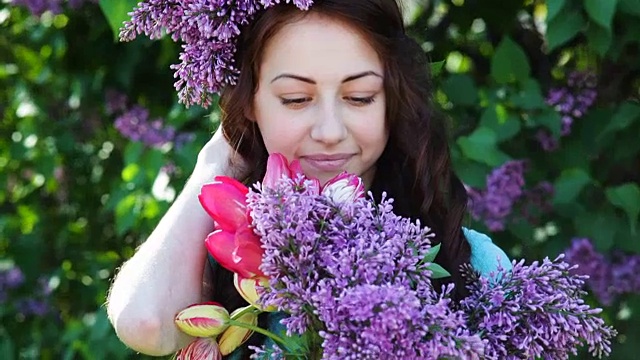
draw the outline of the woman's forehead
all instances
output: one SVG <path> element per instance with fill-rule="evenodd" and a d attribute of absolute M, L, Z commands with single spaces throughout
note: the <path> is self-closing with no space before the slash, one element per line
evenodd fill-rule
<path fill-rule="evenodd" d="M 338 78 L 342 79 L 348 74 L 353 74 L 365 71 L 382 72 L 382 64 L 376 51 L 362 34 L 349 24 L 316 14 L 310 14 L 301 19 L 283 26 L 266 45 L 260 66 L 261 79 L 272 78 L 282 73 L 291 73 L 312 78 Z"/>

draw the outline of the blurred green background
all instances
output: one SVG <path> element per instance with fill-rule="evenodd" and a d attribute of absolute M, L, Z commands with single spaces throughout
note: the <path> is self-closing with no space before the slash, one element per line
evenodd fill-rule
<path fill-rule="evenodd" d="M 109 283 L 119 265 L 131 256 L 175 198 L 193 168 L 198 150 L 217 127 L 218 109 L 186 108 L 177 102 L 170 65 L 178 62 L 179 46 L 166 37 L 156 41 L 141 38 L 129 43 L 117 42 L 117 29 L 137 1 L 129 0 L 4 0 L 0 5 L 0 277 L 0 359 L 116 359 L 143 358 L 120 344 L 106 318 L 104 304 Z M 455 166 L 475 201 L 467 225 L 487 233 L 513 258 L 538 259 L 559 254 L 574 245 L 571 259 L 592 273 L 587 301 L 604 309 L 603 316 L 619 330 L 611 359 L 633 359 L 640 353 L 640 237 L 638 231 L 640 201 L 640 0 L 555 0 L 551 1 L 451 0 L 417 1 L 405 1 L 410 32 L 420 41 L 433 62 L 437 102 L 452 120 L 451 143 Z M 525 180 L 518 194 L 507 193 L 495 180 L 507 171 L 503 165 L 525 160 L 521 173 Z"/>

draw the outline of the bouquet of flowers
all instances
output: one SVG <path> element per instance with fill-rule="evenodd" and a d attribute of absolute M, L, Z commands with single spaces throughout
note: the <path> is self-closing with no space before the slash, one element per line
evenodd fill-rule
<path fill-rule="evenodd" d="M 290 164 L 282 155 L 274 154 L 269 157 L 265 179 L 250 189 L 232 178 L 219 177 L 202 188 L 199 201 L 216 222 L 216 228 L 205 241 L 209 253 L 224 267 L 233 272 L 236 289 L 250 305 L 231 312 L 215 303 L 193 305 L 176 315 L 176 324 L 186 333 L 198 338 L 177 354 L 178 359 L 219 359 L 241 345 L 254 332 L 262 333 L 272 340 L 272 345 L 253 349 L 255 358 L 318 359 L 432 359 L 453 358 L 476 359 L 567 358 L 585 343 L 593 356 L 609 355 L 611 339 L 617 333 L 597 316 L 601 309 L 592 309 L 582 301 L 585 277 L 570 273 L 571 267 L 560 258 L 527 264 L 513 261 L 513 269 L 502 269 L 488 277 L 480 276 L 470 267 L 464 269 L 470 295 L 460 302 L 452 301 L 453 284 L 436 289 L 431 280 L 450 275 L 434 261 L 440 246 L 431 246 L 430 240 L 434 235 L 429 228 L 393 213 L 393 200 L 385 197 L 377 204 L 365 193 L 361 178 L 344 173 L 320 186 L 318 180 L 305 177 L 296 161 Z M 281 322 L 287 333 L 275 334 L 257 326 L 257 314 L 267 311 L 280 311 L 287 315 Z"/>

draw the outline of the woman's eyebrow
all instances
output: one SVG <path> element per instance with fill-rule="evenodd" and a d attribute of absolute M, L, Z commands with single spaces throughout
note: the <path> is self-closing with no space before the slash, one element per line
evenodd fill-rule
<path fill-rule="evenodd" d="M 313 79 L 302 76 L 289 73 L 283 73 L 278 75 L 271 80 L 271 83 L 283 78 L 289 78 L 311 84 L 317 84 Z M 382 78 L 381 75 L 373 71 L 365 71 L 360 73 L 359 73 L 345 77 L 342 81 L 342 83 L 345 83 L 356 80 L 363 77 L 370 76 L 376 76 Z"/>

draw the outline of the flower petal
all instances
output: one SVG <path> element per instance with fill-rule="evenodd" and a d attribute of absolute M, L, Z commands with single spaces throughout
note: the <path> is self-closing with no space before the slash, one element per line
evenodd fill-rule
<path fill-rule="evenodd" d="M 355 175 L 343 172 L 327 182 L 322 189 L 322 194 L 330 198 L 337 203 L 354 202 L 356 199 L 364 197 L 364 185 L 361 178 Z"/>
<path fill-rule="evenodd" d="M 249 222 L 246 204 L 246 196 L 248 192 L 248 188 L 241 183 L 234 179 L 220 176 L 215 178 L 214 182 L 202 186 L 198 199 L 205 210 L 216 222 L 221 229 L 229 231 L 233 231 Z"/>
<path fill-rule="evenodd" d="M 212 338 L 197 338 L 188 345 L 180 350 L 176 355 L 176 360 L 221 360 L 222 356 L 217 342 Z"/>
<path fill-rule="evenodd" d="M 236 246 L 235 237 L 236 237 L 234 233 L 222 230 L 216 230 L 208 235 L 205 241 L 205 245 L 208 251 L 218 263 L 226 269 L 235 272 L 236 270 L 236 263 L 234 260 L 233 254 Z"/>
<path fill-rule="evenodd" d="M 263 180 L 262 185 L 268 188 L 273 188 L 280 179 L 284 176 L 291 178 L 292 174 L 289 168 L 289 163 L 285 156 L 279 153 L 274 153 L 269 155 L 267 162 L 267 166 L 265 176 Z"/>
<path fill-rule="evenodd" d="M 231 326 L 218 338 L 220 352 L 225 356 L 231 353 L 249 339 L 249 338 L 253 333 L 253 331 L 248 329 L 236 326 Z M 255 326 L 257 325 L 258 315 L 254 312 L 249 312 L 234 320 Z M 232 313 L 232 316 L 246 309 L 246 308 L 239 308 Z"/>
<path fill-rule="evenodd" d="M 259 237 L 255 234 L 251 228 L 245 227 L 246 228 L 239 229 L 235 235 L 235 245 L 232 253 L 232 257 L 237 274 L 238 273 L 245 277 L 252 277 L 257 275 L 264 276 L 262 272 L 259 268 L 262 262 L 264 251 L 261 247 L 261 242 Z"/>
<path fill-rule="evenodd" d="M 190 336 L 199 337 L 212 337 L 220 334 L 228 328 L 229 313 L 225 308 L 216 303 L 204 303 L 202 304 L 195 304 L 188 307 L 178 313 L 174 320 L 179 329 Z"/>
<path fill-rule="evenodd" d="M 243 298 L 250 304 L 261 311 L 272 312 L 278 309 L 274 306 L 270 306 L 264 309 L 259 303 L 259 296 L 257 292 L 257 286 L 259 285 L 264 287 L 268 286 L 268 280 L 266 277 L 262 277 L 246 278 L 235 272 L 234 277 L 234 285 L 236 289 Z"/>

